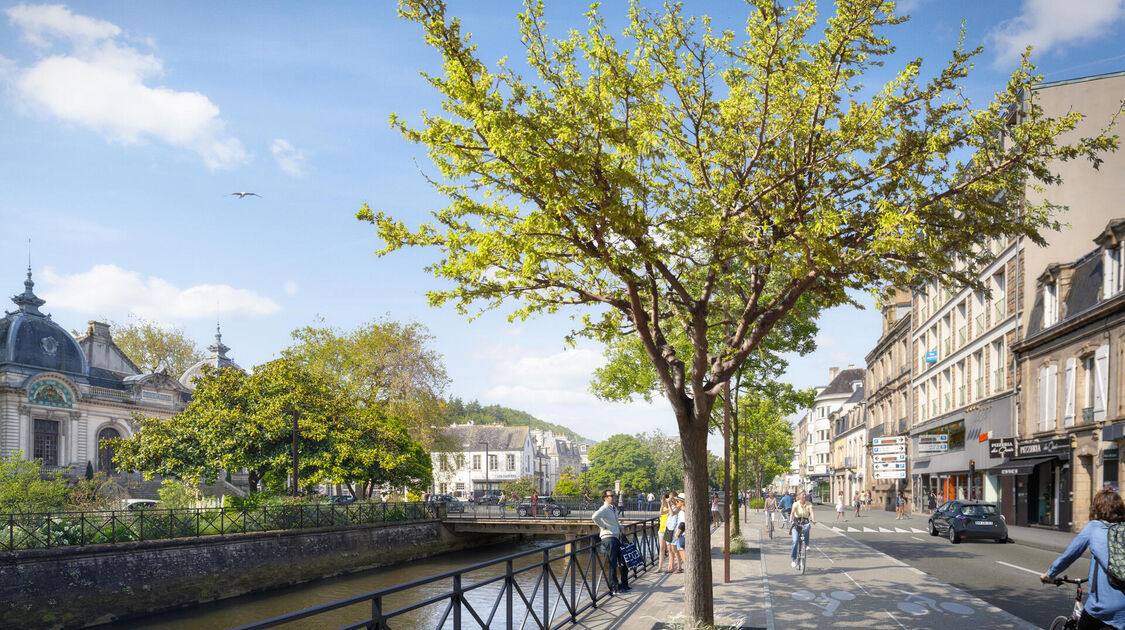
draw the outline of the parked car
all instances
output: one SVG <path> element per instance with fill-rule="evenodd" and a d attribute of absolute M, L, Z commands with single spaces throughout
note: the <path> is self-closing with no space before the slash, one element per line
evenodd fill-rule
<path fill-rule="evenodd" d="M 161 507 L 161 502 L 157 500 L 147 499 L 126 499 L 122 501 L 122 509 L 133 511 L 136 511 L 148 509 L 155 509 Z"/>
<path fill-rule="evenodd" d="M 455 496 L 446 494 L 431 495 L 430 502 L 434 504 L 444 504 L 446 507 L 446 513 L 463 513 L 465 510 L 465 506 L 463 502 Z"/>
<path fill-rule="evenodd" d="M 499 503 L 502 492 L 499 490 L 491 490 L 483 492 L 477 499 L 477 502 L 481 505 L 498 505 Z"/>
<path fill-rule="evenodd" d="M 333 504 L 346 504 L 355 502 L 355 497 L 348 495 L 338 495 L 338 496 L 327 497 L 327 502 Z"/>
<path fill-rule="evenodd" d="M 942 504 L 929 518 L 929 533 L 933 536 L 944 534 L 952 543 L 956 544 L 967 538 L 991 539 L 1003 544 L 1009 539 L 1005 520 L 995 504 L 976 501 L 953 500 Z"/>
<path fill-rule="evenodd" d="M 555 517 L 560 517 L 569 515 L 570 509 L 566 504 L 556 500 L 554 497 L 540 497 L 537 506 L 537 515 L 543 515 Z M 516 510 L 518 516 L 525 517 L 531 515 L 531 506 L 530 499 L 525 498 L 517 505 Z"/>

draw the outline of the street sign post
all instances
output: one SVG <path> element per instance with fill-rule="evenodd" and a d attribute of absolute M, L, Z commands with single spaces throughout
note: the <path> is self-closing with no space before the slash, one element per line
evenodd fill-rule
<path fill-rule="evenodd" d="M 897 454 L 885 454 L 873 455 L 874 462 L 906 462 L 906 453 L 899 453 Z"/>
<path fill-rule="evenodd" d="M 873 474 L 875 479 L 906 479 L 906 470 L 899 470 L 897 471 L 875 471 Z"/>
<path fill-rule="evenodd" d="M 895 445 L 873 446 L 873 453 L 877 454 L 896 453 L 904 453 L 906 449 L 905 444 L 893 444 Z"/>
<path fill-rule="evenodd" d="M 887 445 L 902 444 L 906 443 L 906 436 L 891 436 L 889 437 L 878 437 L 872 439 L 872 444 L 876 446 Z"/>

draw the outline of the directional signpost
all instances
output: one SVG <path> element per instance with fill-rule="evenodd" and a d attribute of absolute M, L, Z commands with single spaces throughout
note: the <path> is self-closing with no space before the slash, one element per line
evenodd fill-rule
<path fill-rule="evenodd" d="M 906 436 L 890 436 L 872 438 L 872 458 L 874 462 L 874 468 L 873 475 L 875 479 L 906 479 L 906 448 L 907 440 Z"/>
<path fill-rule="evenodd" d="M 937 435 L 925 435 L 919 436 L 918 453 L 942 453 L 948 451 L 949 447 L 949 434 L 939 434 Z"/>

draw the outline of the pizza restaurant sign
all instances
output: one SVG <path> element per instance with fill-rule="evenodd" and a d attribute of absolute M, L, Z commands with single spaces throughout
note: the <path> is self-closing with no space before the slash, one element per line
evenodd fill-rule
<path fill-rule="evenodd" d="M 1049 456 L 1064 452 L 1070 448 L 1066 439 L 1049 439 L 1030 442 L 1022 442 L 1018 443 L 1016 457 L 1024 457 Z"/>

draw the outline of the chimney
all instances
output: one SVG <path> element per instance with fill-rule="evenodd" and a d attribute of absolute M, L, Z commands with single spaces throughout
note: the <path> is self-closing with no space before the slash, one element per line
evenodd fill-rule
<path fill-rule="evenodd" d="M 839 373 L 839 368 L 834 366 L 829 368 L 829 383 L 831 383 Z"/>
<path fill-rule="evenodd" d="M 110 338 L 109 324 L 95 321 L 90 321 L 88 321 L 88 326 L 87 335 L 93 337 L 99 337 L 105 339 Z"/>
<path fill-rule="evenodd" d="M 847 369 L 851 370 L 855 368 L 854 364 L 849 364 L 847 368 Z"/>

